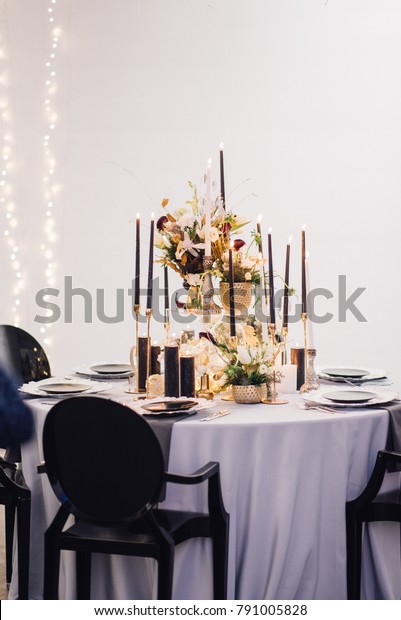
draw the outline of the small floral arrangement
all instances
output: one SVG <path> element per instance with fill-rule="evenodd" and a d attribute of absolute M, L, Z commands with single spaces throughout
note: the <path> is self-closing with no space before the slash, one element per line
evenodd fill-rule
<path fill-rule="evenodd" d="M 199 334 L 213 343 L 226 363 L 224 370 L 225 378 L 224 385 L 256 385 L 269 384 L 274 380 L 271 371 L 276 358 L 281 350 L 280 345 L 273 345 L 269 343 L 259 341 L 254 333 L 251 339 L 247 336 L 246 343 L 233 347 L 226 341 L 218 341 L 210 332 Z M 276 380 L 279 380 L 279 373 L 276 373 Z"/>
<path fill-rule="evenodd" d="M 158 232 L 155 239 L 155 245 L 162 252 L 160 262 L 168 266 L 178 273 L 192 288 L 200 285 L 204 274 L 203 263 L 203 258 L 205 251 L 205 211 L 203 197 L 199 196 L 195 185 L 189 181 L 189 186 L 192 191 L 192 198 L 186 202 L 184 207 L 179 208 L 171 212 L 167 210 L 169 199 L 164 199 L 161 203 L 166 212 L 157 222 Z M 246 219 L 237 217 L 232 211 L 225 211 L 220 199 L 216 199 L 212 205 L 211 214 L 211 226 L 210 235 L 213 261 L 216 266 L 225 265 L 225 259 L 228 253 L 229 234 L 235 233 L 247 223 Z"/>

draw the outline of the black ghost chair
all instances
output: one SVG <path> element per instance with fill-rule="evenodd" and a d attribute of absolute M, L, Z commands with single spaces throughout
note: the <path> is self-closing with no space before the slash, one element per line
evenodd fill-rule
<path fill-rule="evenodd" d="M 363 527 L 365 523 L 384 521 L 401 523 L 401 517 L 400 488 L 378 495 L 387 471 L 399 470 L 401 459 L 400 453 L 383 450 L 378 452 L 374 468 L 366 487 L 358 497 L 346 503 L 346 528 L 347 550 L 347 597 L 351 600 L 360 600 Z"/>
<path fill-rule="evenodd" d="M 60 550 L 73 550 L 76 555 L 77 599 L 90 599 L 91 557 L 93 553 L 139 556 L 155 558 L 158 564 L 158 599 L 172 599 L 172 590 L 175 546 L 186 540 L 197 537 L 208 537 L 212 539 L 213 553 L 213 586 L 215 599 L 225 599 L 227 595 L 227 575 L 229 516 L 225 510 L 221 494 L 219 464 L 213 461 L 190 475 L 177 475 L 166 472 L 161 447 L 151 427 L 145 419 L 124 405 L 105 399 L 88 396 L 79 396 L 59 402 L 48 412 L 43 431 L 43 445 L 44 463 L 38 470 L 45 473 L 61 505 L 45 536 L 44 600 L 58 598 Z M 207 481 L 208 512 L 204 513 L 159 509 L 156 505 L 165 484 L 196 485 Z M 75 516 L 75 523 L 64 530 L 69 515 Z"/>

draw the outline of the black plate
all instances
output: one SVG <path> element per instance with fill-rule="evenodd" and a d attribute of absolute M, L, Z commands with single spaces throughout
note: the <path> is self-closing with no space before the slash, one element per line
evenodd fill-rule
<path fill-rule="evenodd" d="M 90 366 L 90 370 L 99 374 L 121 374 L 128 373 L 132 372 L 132 367 L 128 364 L 121 364 L 102 364 L 94 365 Z"/>
<path fill-rule="evenodd" d="M 336 368 L 330 368 L 322 370 L 323 373 L 327 375 L 332 377 L 356 379 L 358 378 L 362 378 L 371 374 L 367 371 L 358 369 Z"/>
<path fill-rule="evenodd" d="M 331 392 L 323 395 L 324 398 L 329 400 L 333 402 L 342 403 L 361 403 L 368 402 L 372 399 L 377 398 L 377 394 L 370 392 L 348 390 L 346 391 Z"/>
<path fill-rule="evenodd" d="M 173 400 L 169 401 L 163 401 L 151 403 L 142 406 L 143 409 L 152 413 L 161 413 L 180 412 L 184 412 L 196 405 L 198 401 L 190 400 Z"/>
<path fill-rule="evenodd" d="M 37 385 L 40 390 L 49 394 L 72 394 L 81 393 L 87 391 L 91 388 L 91 385 L 78 384 L 74 383 L 51 383 L 44 385 Z"/>

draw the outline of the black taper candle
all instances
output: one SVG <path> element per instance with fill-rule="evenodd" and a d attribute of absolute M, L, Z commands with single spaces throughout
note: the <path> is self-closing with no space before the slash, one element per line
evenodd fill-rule
<path fill-rule="evenodd" d="M 220 146 L 220 191 L 224 210 L 226 210 L 225 184 L 224 169 L 224 162 L 223 147 L 223 143 L 221 143 Z"/>
<path fill-rule="evenodd" d="M 164 299 L 165 303 L 164 304 L 165 310 L 169 310 L 170 305 L 169 302 L 169 293 L 168 272 L 168 268 L 165 264 L 164 269 Z"/>
<path fill-rule="evenodd" d="M 140 305 L 140 216 L 139 212 L 136 216 L 136 238 L 135 261 L 135 267 L 134 290 L 134 305 Z"/>
<path fill-rule="evenodd" d="M 150 227 L 149 253 L 148 277 L 147 298 L 147 302 L 146 309 L 152 309 L 153 305 L 153 266 L 154 244 L 154 215 L 152 212 Z"/>
<path fill-rule="evenodd" d="M 176 343 L 170 343 L 165 346 L 164 353 L 165 375 L 165 397 L 179 397 L 180 387 L 179 348 Z"/>
<path fill-rule="evenodd" d="M 234 285 L 234 279 L 233 256 L 233 243 L 231 240 L 229 251 L 229 305 L 230 327 L 230 337 L 236 337 L 235 311 Z"/>
<path fill-rule="evenodd" d="M 146 391 L 146 382 L 148 374 L 147 370 L 148 362 L 148 340 L 147 336 L 140 336 L 138 339 L 138 368 L 136 369 L 138 374 L 138 390 L 142 392 Z"/>
<path fill-rule="evenodd" d="M 194 356 L 181 356 L 180 361 L 180 374 L 181 396 L 190 397 L 195 397 L 195 360 Z"/>
<path fill-rule="evenodd" d="M 272 238 L 271 231 L 269 231 L 268 236 L 268 253 L 269 275 L 269 293 L 270 315 L 270 321 L 272 325 L 276 323 L 275 309 L 274 288 L 273 256 L 272 253 Z"/>
<path fill-rule="evenodd" d="M 284 291 L 283 314 L 283 327 L 286 328 L 288 327 L 288 302 L 289 280 L 289 272 L 290 258 L 290 254 L 291 236 L 287 243 L 286 254 L 285 270 Z"/>
<path fill-rule="evenodd" d="M 257 231 L 259 239 L 258 245 L 258 249 L 259 253 L 261 253 L 263 258 L 263 245 L 262 241 L 261 224 L 261 220 L 262 216 L 260 214 L 257 219 Z"/>
<path fill-rule="evenodd" d="M 305 224 L 302 229 L 302 313 L 307 314 L 306 290 L 306 267 L 305 263 L 306 259 L 305 244 Z"/>
<path fill-rule="evenodd" d="M 150 374 L 152 375 L 156 374 L 160 374 L 160 362 L 158 358 L 161 352 L 161 347 L 158 345 L 151 345 L 151 369 Z"/>

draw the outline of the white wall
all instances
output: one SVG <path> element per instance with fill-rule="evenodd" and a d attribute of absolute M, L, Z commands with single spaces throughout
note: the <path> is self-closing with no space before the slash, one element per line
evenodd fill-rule
<path fill-rule="evenodd" d="M 396 272 L 401 254 L 398 246 L 401 194 L 401 4 L 396 0 L 84 0 L 1 0 L 2 46 L 0 96 L 11 101 L 9 127 L 12 132 L 13 167 L 9 173 L 19 225 L 16 230 L 28 284 L 21 298 L 21 325 L 40 338 L 35 293 L 46 285 L 40 246 L 44 237 L 43 136 L 47 129 L 43 114 L 50 29 L 47 8 L 54 7 L 55 23 L 61 31 L 55 64 L 57 89 L 54 101 L 58 117 L 52 139 L 56 163 L 54 177 L 60 187 L 54 209 L 58 239 L 53 248 L 58 268 L 55 286 L 63 290 L 63 276 L 72 275 L 74 286 L 105 289 L 110 312 L 114 309 L 116 288 L 128 288 L 133 274 L 133 220 L 137 211 L 148 217 L 166 195 L 177 205 L 188 197 L 187 180 L 200 184 L 208 156 L 217 161 L 220 140 L 225 141 L 226 185 L 230 206 L 240 213 L 263 214 L 263 229 L 273 226 L 276 269 L 282 273 L 286 239 L 293 233 L 292 284 L 300 289 L 300 228 L 306 222 L 312 286 L 330 288 L 337 298 L 338 274 L 346 274 L 350 292 L 358 286 L 367 288 L 356 304 L 368 321 L 361 324 L 350 314 L 345 323 L 339 323 L 335 300 L 319 303 L 319 310 L 335 312 L 335 320 L 314 328 L 319 362 L 385 367 L 396 377 L 400 375 L 398 362 L 400 289 Z M 127 357 L 135 329 L 129 317 L 118 325 L 84 324 L 81 304 L 76 302 L 73 324 L 58 321 L 52 328 L 49 352 L 55 371 L 68 371 L 74 363 Z M 12 322 L 12 290 L 14 278 L 7 245 L 1 237 L 0 254 L 1 301 L 0 323 Z M 0 234 L 6 225 L 5 214 L 0 214 Z M 299 326 L 289 336 L 299 341 Z M 147 243 L 143 242 L 144 267 Z"/>

